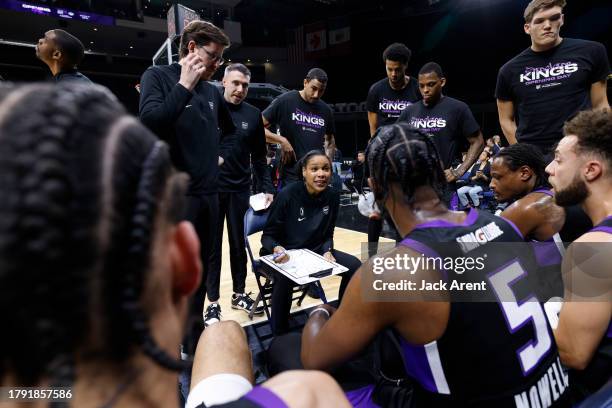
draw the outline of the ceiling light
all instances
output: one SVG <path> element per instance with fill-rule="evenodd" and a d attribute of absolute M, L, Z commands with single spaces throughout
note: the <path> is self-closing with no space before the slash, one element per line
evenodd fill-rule
<path fill-rule="evenodd" d="M 131 49 L 135 48 L 133 46 L 129 46 L 130 50 Z"/>
<path fill-rule="evenodd" d="M 93 28 L 94 31 L 98 31 L 98 29 L 97 28 Z"/>

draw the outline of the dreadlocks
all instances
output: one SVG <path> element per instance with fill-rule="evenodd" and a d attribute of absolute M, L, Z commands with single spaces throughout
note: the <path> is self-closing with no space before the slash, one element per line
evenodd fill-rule
<path fill-rule="evenodd" d="M 536 177 L 535 188 L 546 187 L 550 187 L 548 181 L 548 176 L 545 171 L 546 165 L 544 157 L 540 151 L 532 146 L 524 143 L 518 143 L 505 148 L 498 152 L 495 158 L 501 158 L 511 171 L 516 171 L 523 166 L 527 166 L 532 170 Z"/>
<path fill-rule="evenodd" d="M 43 379 L 50 379 L 51 383 L 67 385 L 74 380 L 74 367 L 77 354 L 106 361 L 123 362 L 138 348 L 160 365 L 178 371 L 184 365 L 167 354 L 157 345 L 150 332 L 148 318 L 142 299 L 144 287 L 149 278 L 151 251 L 156 231 L 156 220 L 165 220 L 172 224 L 178 222 L 182 211 L 185 182 L 172 168 L 167 147 L 126 113 L 115 97 L 103 87 L 75 85 L 68 87 L 38 84 L 18 88 L 0 98 L 0 276 L 0 313 L 6 329 L 0 337 L 0 378 L 10 372 L 20 384 L 34 385 Z"/>

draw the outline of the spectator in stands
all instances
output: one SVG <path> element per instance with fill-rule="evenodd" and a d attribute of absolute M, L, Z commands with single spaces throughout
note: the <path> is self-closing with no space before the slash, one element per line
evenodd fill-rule
<path fill-rule="evenodd" d="M 91 83 L 91 80 L 77 70 L 84 56 L 84 47 L 82 43 L 79 39 L 65 31 L 60 29 L 55 29 L 46 32 L 43 37 L 39 39 L 35 48 L 36 52 L 36 56 L 48 66 L 54 78 L 55 82 L 70 82 Z"/>
<path fill-rule="evenodd" d="M 490 175 L 490 170 L 489 155 L 487 150 L 483 150 L 475 164 L 471 168 L 469 172 L 468 185 L 460 187 L 457 191 L 460 203 L 462 208 L 467 208 L 470 204 L 467 196 L 469 195 L 471 199 L 473 207 L 479 208 L 480 204 L 480 198 L 478 194 L 488 189 L 491 176 Z"/>
<path fill-rule="evenodd" d="M 486 139 L 486 148 L 489 148 L 491 153 L 490 156 L 493 156 L 499 152 L 500 148 L 498 145 L 497 146 L 493 137 Z"/>
<path fill-rule="evenodd" d="M 496 154 L 503 148 L 501 145 L 501 137 L 497 134 L 492 137 L 494 143 L 494 147 L 497 147 L 497 149 L 494 154 Z"/>
<path fill-rule="evenodd" d="M 365 151 L 358 151 L 357 155 L 357 159 L 354 163 L 352 167 L 352 171 L 353 175 L 352 183 L 353 187 L 357 190 L 359 194 L 363 193 L 364 182 L 365 182 L 364 178 L 365 156 Z"/>
<path fill-rule="evenodd" d="M 132 118 L 108 91 L 98 86 L 36 84 L 15 89 L 0 105 L 0 189 L 3 199 L 0 204 L 0 312 L 6 328 L 0 353 L 1 387 L 62 386 L 71 388 L 70 406 L 98 406 L 179 408 L 177 375 L 187 364 L 177 358 L 190 300 L 201 279 L 198 239 L 191 223 L 182 220 L 188 178 L 172 169 L 168 147 Z M 348 406 L 338 387 L 326 374 L 299 371 L 274 378 L 254 389 L 250 353 L 243 330 L 234 322 L 221 322 L 201 336 L 195 359 L 192 390 L 187 407 L 203 407 L 243 398 L 224 407 L 286 405 L 307 407 L 325 404 Z"/>

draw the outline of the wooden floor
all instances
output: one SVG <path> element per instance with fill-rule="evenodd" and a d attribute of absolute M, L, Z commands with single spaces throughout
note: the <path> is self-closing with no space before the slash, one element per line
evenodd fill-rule
<path fill-rule="evenodd" d="M 246 326 L 266 319 L 265 314 L 259 317 L 255 316 L 251 322 L 248 317 L 247 313 L 243 311 L 232 309 L 230 303 L 232 292 L 232 280 L 231 276 L 229 247 L 227 239 L 227 228 L 224 228 L 221 274 L 220 289 L 220 301 L 223 320 L 235 320 L 243 326 Z M 361 259 L 361 244 L 367 242 L 367 234 L 362 233 L 347 229 L 336 227 L 334 234 L 334 245 L 336 249 L 353 255 Z M 336 300 L 340 281 L 340 277 L 333 276 L 321 280 L 328 301 Z M 248 262 L 247 269 L 246 292 L 252 291 L 252 299 L 256 297 L 258 290 L 251 268 L 250 262 Z M 301 306 L 293 305 L 292 312 L 298 310 L 311 307 L 322 302 L 318 299 L 313 299 L 307 296 Z M 261 246 L 260 240 L 261 232 L 250 236 L 249 241 L 254 254 L 258 254 Z M 381 237 L 380 242 L 393 242 L 391 240 Z M 365 218 L 363 222 L 368 222 Z"/>

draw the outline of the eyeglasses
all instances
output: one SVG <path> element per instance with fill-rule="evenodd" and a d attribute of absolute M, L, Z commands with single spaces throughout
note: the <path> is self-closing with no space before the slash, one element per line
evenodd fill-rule
<path fill-rule="evenodd" d="M 211 52 L 207 50 L 203 47 L 201 47 L 206 53 L 210 59 L 213 63 L 217 63 L 220 65 L 224 64 L 225 60 L 224 59 L 221 55 L 216 55 Z"/>

